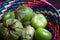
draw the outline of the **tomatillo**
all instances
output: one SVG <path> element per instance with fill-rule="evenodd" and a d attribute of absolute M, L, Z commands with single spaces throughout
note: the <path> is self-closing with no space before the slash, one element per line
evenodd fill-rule
<path fill-rule="evenodd" d="M 22 22 L 23 24 L 28 23 L 29 23 L 29 22 L 32 18 L 33 14 L 33 10 L 30 8 L 26 6 L 23 6 L 19 7 L 16 13 L 16 18 Z"/>
<path fill-rule="evenodd" d="M 17 40 L 22 34 L 23 30 L 23 26 L 21 22 L 20 22 L 16 19 L 11 19 L 13 20 L 9 19 L 7 20 L 11 20 L 6 24 L 10 24 L 8 23 L 12 21 L 13 24 L 11 25 L 5 26 L 4 23 L 2 27 L 0 27 L 0 36 L 5 40 Z"/>
<path fill-rule="evenodd" d="M 35 33 L 35 36 L 36 40 L 51 40 L 52 38 L 52 34 L 47 30 L 42 28 L 38 28 Z"/>
<path fill-rule="evenodd" d="M 5 21 L 8 19 L 13 18 L 15 18 L 15 16 L 14 12 L 7 12 L 2 16 L 2 20 Z"/>
<path fill-rule="evenodd" d="M 22 35 L 23 40 L 25 38 L 27 40 L 32 40 L 34 36 L 35 30 L 31 25 L 27 25 L 24 29 Z"/>
<path fill-rule="evenodd" d="M 47 21 L 45 17 L 41 14 L 35 14 L 32 19 L 32 25 L 35 29 L 40 28 L 45 28 L 47 24 Z"/>

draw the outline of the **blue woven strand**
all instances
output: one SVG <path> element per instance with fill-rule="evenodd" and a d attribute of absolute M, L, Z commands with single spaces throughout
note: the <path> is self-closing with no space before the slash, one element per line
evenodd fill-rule
<path fill-rule="evenodd" d="M 6 0 L 6 2 L 10 2 L 10 0 Z"/>
<path fill-rule="evenodd" d="M 1 12 L 0 12 L 1 15 L 3 13 Z"/>
<path fill-rule="evenodd" d="M 9 4 L 10 3 L 4 3 L 3 6 L 5 6 Z"/>
<path fill-rule="evenodd" d="M 6 8 L 2 7 L 1 6 L 0 11 L 1 11 Z"/>
<path fill-rule="evenodd" d="M 7 10 L 8 12 L 13 11 L 13 8 L 11 7 L 10 6 Z"/>
<path fill-rule="evenodd" d="M 21 0 L 15 1 L 14 3 L 10 4 L 9 4 L 10 0 L 6 0 L 0 8 L 0 11 L 4 10 L 4 9 L 6 5 L 11 5 L 11 8 L 7 7 L 10 8 L 6 11 L 13 11 L 13 9 L 18 7 L 21 3 Z M 1 12 L 0 14 L 2 14 Z"/>
<path fill-rule="evenodd" d="M 27 0 L 21 0 L 21 2 L 27 2 Z"/>

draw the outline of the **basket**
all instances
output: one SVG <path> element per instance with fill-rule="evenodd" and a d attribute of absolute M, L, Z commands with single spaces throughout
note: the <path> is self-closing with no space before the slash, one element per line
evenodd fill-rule
<path fill-rule="evenodd" d="M 34 0 L 11 0 L 13 1 L 8 0 L 6 1 L 4 1 L 0 3 L 0 16 L 2 16 L 5 12 L 12 11 L 16 12 L 17 11 L 17 7 L 23 5 L 23 6 L 27 6 L 33 9 L 34 12 L 41 12 L 46 18 L 48 22 L 46 29 L 50 31 L 52 34 L 53 35 L 52 40 L 60 40 L 60 33 L 59 35 L 60 27 L 60 18 L 59 14 L 56 9 L 53 5 L 46 1 Z M 47 12 L 49 12 L 50 10 L 50 13 L 47 14 Z M 7 7 L 7 5 L 8 5 L 8 6 Z M 45 13 L 44 14 L 44 12 L 45 12 Z"/>

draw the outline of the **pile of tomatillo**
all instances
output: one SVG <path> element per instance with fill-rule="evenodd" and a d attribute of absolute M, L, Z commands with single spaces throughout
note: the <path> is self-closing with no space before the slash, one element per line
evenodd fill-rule
<path fill-rule="evenodd" d="M 34 13 L 32 9 L 26 6 L 21 6 L 20 8 L 19 6 L 16 12 L 17 13 L 11 12 L 6 12 L 2 17 L 2 23 L 0 23 L 0 36 L 5 40 L 18 40 L 18 39 L 21 40 L 33 40 L 34 37 L 35 39 L 36 40 L 51 40 L 52 38 L 52 34 L 47 30 L 45 28 L 47 24 L 47 21 L 44 15 L 40 13 L 36 14 L 37 13 Z M 19 39 L 19 38 L 20 38 L 21 39 Z"/>

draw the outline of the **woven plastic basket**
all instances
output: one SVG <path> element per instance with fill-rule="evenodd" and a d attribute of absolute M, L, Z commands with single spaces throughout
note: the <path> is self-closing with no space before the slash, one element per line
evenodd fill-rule
<path fill-rule="evenodd" d="M 24 7 L 24 5 L 29 7 L 33 9 L 35 13 L 36 12 L 41 12 L 46 18 L 48 22 L 46 29 L 50 31 L 52 34 L 53 35 L 52 40 L 60 40 L 60 32 L 59 34 L 60 28 L 60 18 L 59 14 L 54 6 L 50 4 L 50 3 L 46 1 L 34 0 L 11 0 L 13 1 L 8 0 L 6 1 L 1 1 L 0 4 L 0 16 L 2 16 L 2 14 L 6 13 L 4 12 L 12 11 L 16 12 L 17 11 L 17 7 L 23 5 Z M 48 12 L 50 13 L 47 13 Z"/>

